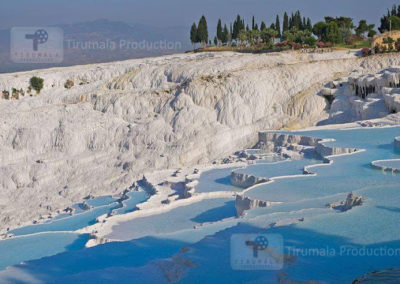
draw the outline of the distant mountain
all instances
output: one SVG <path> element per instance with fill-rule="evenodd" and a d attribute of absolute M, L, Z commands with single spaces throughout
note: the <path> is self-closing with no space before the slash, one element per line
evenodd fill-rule
<path fill-rule="evenodd" d="M 155 27 L 134 23 L 126 23 L 101 19 L 94 21 L 64 25 L 57 25 L 64 31 L 64 59 L 62 63 L 58 64 L 27 64 L 15 63 L 10 60 L 10 30 L 0 30 L 0 73 L 12 72 L 60 66 L 69 66 L 71 65 L 113 61 L 156 56 L 183 52 L 191 48 L 188 38 L 188 32 L 186 27 Z"/>

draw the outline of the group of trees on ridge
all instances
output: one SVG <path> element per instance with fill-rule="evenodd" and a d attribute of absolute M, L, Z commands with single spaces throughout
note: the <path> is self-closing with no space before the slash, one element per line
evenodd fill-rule
<path fill-rule="evenodd" d="M 213 40 L 215 46 L 227 45 L 234 46 L 246 46 L 268 48 L 274 47 L 275 39 L 281 40 L 276 45 L 280 46 L 287 45 L 308 46 L 312 47 L 319 46 L 331 46 L 334 44 L 353 44 L 355 41 L 364 39 L 367 37 L 372 38 L 376 33 L 374 24 L 368 24 L 366 20 L 360 20 L 357 26 L 354 25 L 352 18 L 346 17 L 325 17 L 323 21 L 318 22 L 313 25 L 310 18 L 302 17 L 301 12 L 298 11 L 290 16 L 285 11 L 282 23 L 278 14 L 274 22 L 269 25 L 262 21 L 259 26 L 253 15 L 250 27 L 240 15 L 237 16 L 233 23 L 225 24 L 219 19 L 217 25 L 216 34 Z M 208 31 L 207 20 L 203 14 L 198 24 L 194 23 L 191 28 L 190 37 L 192 44 L 200 43 L 201 46 L 212 45 Z M 400 6 L 394 5 L 388 13 L 381 18 L 381 26 L 378 28 L 381 33 L 390 29 L 395 30 L 400 29 Z"/>

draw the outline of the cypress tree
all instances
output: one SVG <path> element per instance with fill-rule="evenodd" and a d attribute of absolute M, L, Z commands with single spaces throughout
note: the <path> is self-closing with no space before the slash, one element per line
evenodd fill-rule
<path fill-rule="evenodd" d="M 216 35 L 214 38 L 214 45 L 217 46 L 218 44 L 218 39 Z"/>
<path fill-rule="evenodd" d="M 311 19 L 309 17 L 307 20 L 306 28 L 307 30 L 312 31 L 313 26 L 312 25 Z"/>
<path fill-rule="evenodd" d="M 223 34 L 222 25 L 221 19 L 218 20 L 217 28 L 217 32 L 216 37 L 217 35 L 217 40 L 222 41 L 222 32 Z"/>
<path fill-rule="evenodd" d="M 252 30 L 255 30 L 255 18 L 253 15 L 252 20 Z"/>
<path fill-rule="evenodd" d="M 294 26 L 294 14 L 292 13 L 290 18 L 289 21 L 289 30 L 291 30 Z"/>
<path fill-rule="evenodd" d="M 205 43 L 205 45 L 209 42 L 208 37 L 208 28 L 206 19 L 204 15 L 203 15 L 200 20 L 198 26 L 198 38 L 199 42 L 200 42 L 204 45 Z"/>
<path fill-rule="evenodd" d="M 277 37 L 280 38 L 281 36 L 280 22 L 279 15 L 277 15 L 276 18 L 275 28 L 277 32 Z"/>
<path fill-rule="evenodd" d="M 284 14 L 283 23 L 283 27 L 282 34 L 287 31 L 289 30 L 289 18 L 286 12 Z"/>
<path fill-rule="evenodd" d="M 221 40 L 223 44 L 226 44 L 228 41 L 229 36 L 229 32 L 226 24 L 225 23 L 222 35 L 222 39 Z"/>
<path fill-rule="evenodd" d="M 301 30 L 301 27 L 302 23 L 301 16 L 299 11 L 297 11 L 293 17 L 293 22 L 292 20 L 293 27 L 298 28 L 296 29 Z"/>
<path fill-rule="evenodd" d="M 198 37 L 197 32 L 198 34 L 196 23 L 193 23 L 192 28 L 191 26 L 190 37 L 191 42 L 194 46 L 198 41 Z"/>
<path fill-rule="evenodd" d="M 393 5 L 392 7 L 391 16 L 397 16 L 397 12 L 396 5 Z"/>
<path fill-rule="evenodd" d="M 261 24 L 260 29 L 261 31 L 267 29 L 267 27 L 264 21 L 262 21 Z"/>
<path fill-rule="evenodd" d="M 242 21 L 240 15 L 237 15 L 237 17 L 233 24 L 232 37 L 232 39 L 237 39 L 240 32 L 241 28 Z"/>

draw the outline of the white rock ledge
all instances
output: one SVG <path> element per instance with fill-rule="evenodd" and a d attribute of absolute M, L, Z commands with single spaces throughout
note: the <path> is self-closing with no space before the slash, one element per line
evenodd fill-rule
<path fill-rule="evenodd" d="M 321 163 L 322 164 L 310 165 L 304 167 L 302 175 L 295 175 L 283 177 L 271 177 L 270 179 L 232 172 L 231 177 L 231 182 L 236 185 L 247 188 L 247 191 L 253 186 L 258 184 L 271 182 L 277 179 L 281 179 L 289 177 L 300 177 L 306 175 L 316 175 L 310 170 L 314 167 L 317 167 L 323 165 L 328 165 L 333 164 L 329 157 L 351 154 L 362 151 L 354 148 L 350 148 L 332 147 L 324 144 L 324 143 L 336 141 L 333 139 L 322 139 L 299 135 L 279 133 L 268 131 L 266 132 L 260 132 L 258 146 L 267 149 L 277 151 L 282 151 L 282 148 L 296 149 L 300 152 L 306 149 L 308 154 L 322 158 Z M 271 202 L 267 201 L 252 199 L 246 196 L 245 197 L 246 190 L 243 195 L 237 195 L 235 205 L 237 213 L 237 216 L 243 216 L 246 210 L 254 208 L 271 206 Z M 344 202 L 341 206 L 348 203 Z"/>
<path fill-rule="evenodd" d="M 392 159 L 388 160 L 379 160 L 371 162 L 371 164 L 372 168 L 380 170 L 387 172 L 398 173 L 400 173 L 400 159 Z M 388 162 L 399 162 L 399 166 L 397 167 L 391 166 L 387 166 L 383 164 Z"/>

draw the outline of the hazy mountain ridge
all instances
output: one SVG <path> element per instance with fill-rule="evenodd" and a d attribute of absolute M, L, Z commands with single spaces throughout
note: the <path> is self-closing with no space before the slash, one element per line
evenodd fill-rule
<path fill-rule="evenodd" d="M 10 60 L 10 29 L 0 30 L 0 73 L 5 73 L 47 68 L 58 66 L 69 66 L 73 65 L 106 62 L 164 55 L 182 52 L 191 48 L 185 27 L 155 27 L 134 23 L 130 24 L 122 22 L 102 19 L 98 20 L 73 24 L 56 25 L 64 31 L 64 59 L 62 63 L 58 64 L 25 64 L 15 63 Z M 141 47 L 137 49 L 127 48 L 118 48 L 120 40 L 128 42 L 140 42 L 145 41 L 149 43 L 162 41 L 173 42 L 178 42 L 177 48 L 169 49 L 144 49 Z M 106 49 L 98 48 L 88 48 L 89 44 L 93 46 L 96 41 L 106 43 L 112 41 L 116 43 L 117 49 L 111 49 L 109 44 Z"/>

